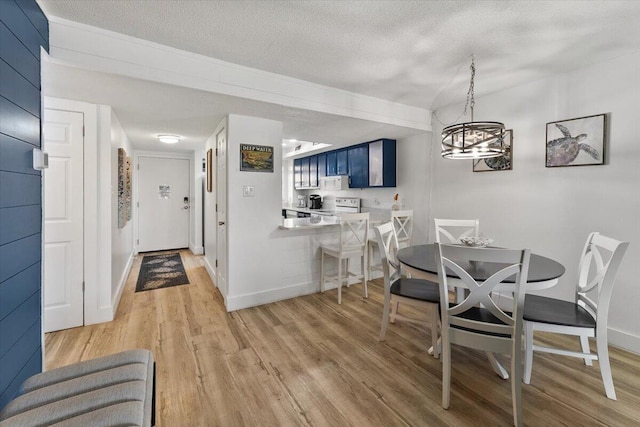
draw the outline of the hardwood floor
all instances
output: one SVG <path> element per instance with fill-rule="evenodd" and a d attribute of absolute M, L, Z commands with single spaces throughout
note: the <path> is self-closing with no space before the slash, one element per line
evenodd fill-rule
<path fill-rule="evenodd" d="M 430 340 L 429 331 L 400 321 L 388 328 L 385 343 L 378 342 L 383 295 L 380 281 L 370 282 L 368 299 L 362 299 L 359 284 L 343 289 L 343 304 L 338 307 L 334 290 L 226 314 L 222 299 L 203 267 L 201 258 L 182 250 L 181 255 L 191 284 L 144 292 L 133 293 L 142 256 L 136 259 L 122 297 L 116 318 L 113 322 L 46 334 L 46 365 L 49 369 L 127 349 L 146 348 L 152 350 L 157 363 L 157 426 L 350 426 L 512 425 L 510 382 L 499 379 L 491 370 L 484 354 L 453 346 L 451 407 L 445 411 L 441 406 L 441 364 L 426 353 Z M 586 367 L 581 360 L 553 355 L 535 354 L 531 385 L 523 385 L 524 425 L 627 426 L 640 424 L 640 356 L 611 347 L 611 360 L 618 401 L 606 399 L 597 366 Z M 578 343 L 554 338 L 555 343 L 561 342 L 578 349 Z M 542 342 L 551 339 L 541 334 Z"/>

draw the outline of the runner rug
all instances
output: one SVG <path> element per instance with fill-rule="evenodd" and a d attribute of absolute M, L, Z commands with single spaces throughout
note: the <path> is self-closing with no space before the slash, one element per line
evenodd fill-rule
<path fill-rule="evenodd" d="M 136 287 L 136 292 L 151 290 L 188 284 L 189 282 L 179 253 L 169 253 L 160 255 L 148 255 L 143 258 Z"/>

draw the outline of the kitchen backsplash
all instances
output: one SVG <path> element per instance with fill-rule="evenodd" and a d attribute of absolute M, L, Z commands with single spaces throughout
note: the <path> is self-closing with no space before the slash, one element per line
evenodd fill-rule
<path fill-rule="evenodd" d="M 394 195 L 398 193 L 397 188 L 381 188 L 379 189 L 356 189 L 336 192 L 316 190 L 303 190 L 297 191 L 297 194 L 303 195 L 308 198 L 309 194 L 317 194 L 322 195 L 323 209 L 335 209 L 335 197 L 359 197 L 361 200 L 361 210 L 364 212 L 374 212 L 379 210 L 389 212 L 388 217 L 390 217 L 390 211 L 394 203 Z M 400 209 L 413 209 L 407 201 L 400 193 L 398 203 Z"/>

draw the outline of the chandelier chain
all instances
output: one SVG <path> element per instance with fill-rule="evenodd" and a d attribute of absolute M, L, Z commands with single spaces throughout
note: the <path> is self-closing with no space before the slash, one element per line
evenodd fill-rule
<path fill-rule="evenodd" d="M 474 93 L 475 71 L 474 57 L 472 54 L 472 60 L 470 68 L 471 72 L 471 77 L 465 107 L 462 115 L 466 115 L 467 109 L 470 108 L 471 114 L 471 120 L 473 123 L 473 112 L 475 104 Z"/>
<path fill-rule="evenodd" d="M 467 112 L 470 108 L 471 114 L 471 120 L 473 123 L 473 112 L 475 104 L 474 94 L 475 72 L 475 55 L 471 54 L 471 63 L 470 67 L 471 73 L 471 77 L 469 87 L 465 104 L 464 109 L 460 116 L 452 122 L 447 124 L 441 121 L 437 114 L 437 110 L 433 112 L 433 115 L 440 124 L 445 127 L 454 123 L 459 122 L 462 117 L 467 115 Z"/>

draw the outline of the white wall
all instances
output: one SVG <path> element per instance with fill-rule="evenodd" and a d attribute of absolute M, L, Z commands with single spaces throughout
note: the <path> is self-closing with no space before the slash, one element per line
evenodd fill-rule
<path fill-rule="evenodd" d="M 123 148 L 131 159 L 133 168 L 133 148 L 116 115 L 111 110 L 111 145 L 110 149 L 111 167 L 110 186 L 111 200 L 111 298 L 114 303 L 113 306 L 114 315 L 130 270 L 134 255 L 133 226 L 133 220 L 128 221 L 122 229 L 118 228 L 118 149 Z"/>
<path fill-rule="evenodd" d="M 640 54 L 635 54 L 481 97 L 476 100 L 476 120 L 498 120 L 514 130 L 513 171 L 473 173 L 471 161 L 444 160 L 438 154 L 438 138 L 434 138 L 433 177 L 430 230 L 432 236 L 432 218 L 479 218 L 484 235 L 494 238 L 497 245 L 511 247 L 527 247 L 540 254 L 554 258 L 566 266 L 567 271 L 558 285 L 544 294 L 563 299 L 571 299 L 576 276 L 579 256 L 589 232 L 594 231 L 631 243 L 619 271 L 609 316 L 610 343 L 640 353 L 640 262 L 640 172 L 640 147 L 638 143 L 640 110 Z M 545 168 L 545 141 L 546 123 L 607 112 L 609 132 L 606 165 L 600 166 Z M 458 117 L 463 106 L 459 104 L 438 110 L 438 116 L 442 119 Z M 440 135 L 442 126 L 434 124 L 434 135 Z"/>
<path fill-rule="evenodd" d="M 227 226 L 228 234 L 227 309 L 235 309 L 234 299 L 245 295 L 282 287 L 280 263 L 281 254 L 272 248 L 274 238 L 273 233 L 281 223 L 281 199 L 282 123 L 265 119 L 236 115 L 228 115 L 227 175 Z M 274 172 L 240 172 L 240 144 L 252 144 L 270 146 L 274 148 Z M 243 197 L 243 188 L 247 184 L 255 187 L 255 197 Z"/>
<path fill-rule="evenodd" d="M 197 150 L 192 152 L 192 157 L 190 162 L 192 166 L 192 174 L 190 188 L 190 228 L 189 247 L 193 254 L 198 255 L 203 254 L 202 230 L 203 224 L 203 211 L 202 209 L 203 197 L 202 193 L 205 175 L 203 171 L 202 166 L 204 155 L 201 151 Z"/>

